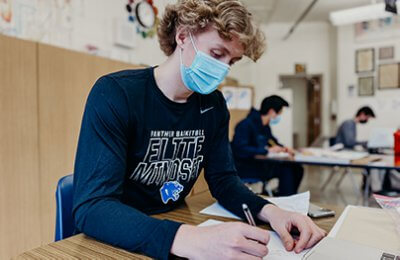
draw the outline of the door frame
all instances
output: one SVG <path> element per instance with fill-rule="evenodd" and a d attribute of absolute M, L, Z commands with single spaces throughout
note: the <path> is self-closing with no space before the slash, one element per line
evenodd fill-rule
<path fill-rule="evenodd" d="M 320 87 L 318 96 L 319 100 L 318 112 L 319 118 L 319 123 L 318 121 L 319 126 L 317 130 L 317 134 L 315 134 L 311 133 L 310 124 L 308 120 L 307 125 L 307 145 L 309 146 L 321 136 L 322 132 L 323 112 L 322 114 L 323 98 L 323 74 L 283 74 L 279 75 L 279 81 L 280 85 L 279 89 L 284 89 L 283 85 L 282 83 L 284 79 L 303 79 L 305 80 L 307 85 L 307 89 L 308 89 L 312 80 L 316 80 L 317 78 Z M 307 102 L 308 105 L 307 118 L 309 120 L 309 115 L 310 102 Z M 310 135 L 315 140 L 311 140 Z M 308 92 L 307 94 L 307 100 L 309 97 Z"/>

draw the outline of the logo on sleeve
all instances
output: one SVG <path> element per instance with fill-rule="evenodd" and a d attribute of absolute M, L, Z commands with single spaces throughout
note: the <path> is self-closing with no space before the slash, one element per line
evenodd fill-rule
<path fill-rule="evenodd" d="M 179 195 L 180 193 L 183 189 L 183 187 L 179 182 L 175 181 L 168 181 L 167 183 L 166 181 L 160 189 L 161 198 L 164 204 L 168 204 L 167 203 L 169 200 L 176 201 L 179 199 Z"/>

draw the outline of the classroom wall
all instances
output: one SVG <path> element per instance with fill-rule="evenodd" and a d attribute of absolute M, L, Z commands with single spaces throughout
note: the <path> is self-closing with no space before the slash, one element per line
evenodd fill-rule
<path fill-rule="evenodd" d="M 41 241 L 40 183 L 39 160 L 38 121 L 37 108 L 38 104 L 37 63 L 37 46 L 34 42 L 22 41 L 0 35 L 0 109 L 0 193 L 0 259 L 8 259 L 25 250 L 40 245 Z"/>
<path fill-rule="evenodd" d="M 366 41 L 360 41 L 355 38 L 355 29 L 354 25 L 338 26 L 338 35 L 337 39 L 338 51 L 337 55 L 338 64 L 337 62 L 338 114 L 338 124 L 345 120 L 354 117 L 357 109 L 364 105 L 368 105 L 372 107 L 376 113 L 377 118 L 362 126 L 358 125 L 358 139 L 363 140 L 368 138 L 370 130 L 375 127 L 384 127 L 395 128 L 400 126 L 400 117 L 398 116 L 400 112 L 400 88 L 396 90 L 379 90 L 376 83 L 374 96 L 362 97 L 358 97 L 358 77 L 355 71 L 355 50 L 365 48 L 375 48 L 375 55 L 377 56 L 379 47 L 388 46 L 395 46 L 395 58 L 390 62 L 400 62 L 400 36 L 385 37 L 371 37 Z M 380 61 L 376 57 L 375 62 L 375 72 L 367 75 L 372 75 L 377 79 L 378 75 L 377 70 L 377 64 L 386 62 Z M 355 85 L 355 91 L 354 95 L 349 95 L 348 88 L 351 85 Z"/>
<path fill-rule="evenodd" d="M 42 0 L 9 0 L 5 1 L 0 1 L 0 11 L 5 12 L 9 7 L 12 13 L 9 23 L 0 15 L 0 33 L 6 35 L 40 42 L 68 49 L 91 53 L 103 57 L 136 64 L 142 63 L 152 65 L 160 63 L 164 58 L 163 54 L 159 49 L 157 37 L 144 39 L 137 34 L 136 41 L 136 47 L 132 49 L 116 46 L 114 43 L 114 23 L 115 19 L 128 19 L 128 13 L 125 7 L 127 0 L 76 0 L 64 1 Z M 161 16 L 166 5 L 171 2 L 176 2 L 172 0 L 156 0 L 155 4 L 159 11 Z M 87 44 L 98 49 L 95 51 L 88 51 Z M 131 29 L 136 30 L 135 25 Z"/>
<path fill-rule="evenodd" d="M 332 80 L 332 73 L 335 69 L 336 63 L 329 58 L 334 51 L 335 45 L 331 40 L 334 36 L 335 32 L 333 27 L 329 24 L 325 22 L 313 22 L 311 23 L 302 23 L 296 30 L 288 40 L 284 41 L 283 38 L 289 30 L 292 25 L 291 23 L 274 23 L 267 25 L 263 25 L 262 29 L 266 35 L 267 39 L 267 50 L 260 60 L 255 63 L 247 62 L 249 68 L 249 73 L 244 74 L 240 79 L 255 86 L 255 104 L 258 108 L 263 98 L 272 93 L 276 94 L 282 86 L 279 80 L 279 75 L 292 75 L 295 73 L 294 68 L 295 63 L 303 63 L 307 65 L 307 74 L 320 74 L 323 76 L 322 97 L 322 134 L 326 136 L 331 135 L 332 129 L 332 122 L 330 118 L 330 107 L 331 97 L 334 92 L 331 88 Z M 286 128 L 276 134 L 280 139 L 289 140 L 289 144 L 292 137 L 293 128 Z M 292 98 L 297 98 L 294 94 Z"/>
<path fill-rule="evenodd" d="M 126 68 L 134 68 L 134 65 L 115 61 L 47 45 L 0 35 L 0 105 L 1 109 L 0 118 L 1 125 L 0 132 L 0 259 L 8 259 L 41 244 L 52 242 L 54 238 L 55 216 L 55 199 L 54 194 L 58 179 L 72 172 L 82 115 L 87 95 L 93 84 L 101 75 Z"/>
<path fill-rule="evenodd" d="M 284 87 L 290 89 L 292 92 L 293 97 L 295 97 L 291 103 L 292 107 L 293 119 L 293 135 L 297 135 L 298 140 L 297 141 L 297 147 L 307 147 L 307 128 L 308 124 L 307 121 L 308 115 L 303 111 L 307 111 L 307 81 L 303 78 L 290 78 L 288 79 L 284 79 L 283 82 Z M 295 140 L 292 141 L 295 142 Z"/>
<path fill-rule="evenodd" d="M 29 39 L 69 49 L 86 52 L 100 56 L 130 63 L 154 65 L 161 63 L 166 57 L 159 49 L 157 37 L 144 39 L 140 36 L 136 36 L 136 47 L 129 49 L 116 46 L 113 39 L 114 25 L 114 19 L 127 19 L 127 13 L 125 9 L 126 0 L 73 0 L 69 1 L 33 0 L 10 0 L 13 14 L 11 21 L 7 22 L 0 18 L 0 33 L 25 39 Z M 311 74 L 322 74 L 324 78 L 323 93 L 323 115 L 322 130 L 325 135 L 330 132 L 329 109 L 330 88 L 331 82 L 330 72 L 332 65 L 329 61 L 329 55 L 332 45 L 329 39 L 332 29 L 329 23 L 320 23 L 302 23 L 288 40 L 284 41 L 282 39 L 292 24 L 288 23 L 276 23 L 262 26 L 262 30 L 266 33 L 268 48 L 266 53 L 256 64 L 247 58 L 233 66 L 229 76 L 237 78 L 241 84 L 255 86 L 255 106 L 258 108 L 262 99 L 269 93 L 274 93 L 280 88 L 279 74 L 294 74 L 294 63 L 307 63 L 307 72 Z M 160 0 L 155 2 L 161 16 L 166 5 L 175 2 L 174 0 Z M 287 140 L 291 145 L 292 128 L 279 133 L 281 139 Z M 97 51 L 88 51 L 87 44 L 96 47 Z M 5 3 L 0 3 L 4 7 Z"/>

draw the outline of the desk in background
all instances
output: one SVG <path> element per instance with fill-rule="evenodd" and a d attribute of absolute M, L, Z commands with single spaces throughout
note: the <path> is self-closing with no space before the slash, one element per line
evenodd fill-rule
<path fill-rule="evenodd" d="M 334 162 L 328 159 L 326 161 L 322 160 L 318 160 L 308 159 L 302 156 L 301 160 L 296 160 L 295 158 L 291 157 L 282 158 L 278 157 L 270 157 L 262 155 L 256 156 L 257 160 L 278 162 L 279 163 L 293 163 L 305 165 L 309 165 L 331 167 L 343 167 L 365 169 L 365 186 L 363 194 L 364 194 L 364 204 L 368 205 L 369 189 L 371 182 L 370 170 L 374 169 L 390 171 L 388 170 L 395 170 L 400 171 L 400 165 L 397 161 L 398 159 L 393 155 L 380 155 L 370 154 L 369 157 L 373 157 L 373 161 L 369 158 L 365 158 L 348 162 L 339 162 L 341 161 Z"/>
<path fill-rule="evenodd" d="M 151 259 L 145 256 L 129 252 L 97 241 L 83 234 L 79 234 L 66 239 L 36 248 L 26 252 L 17 257 L 16 259 L 63 259 L 73 259 L 71 258 L 82 259 L 98 258 L 105 259 Z M 186 204 L 181 206 L 175 210 L 170 212 L 154 215 L 152 216 L 161 219 L 168 219 L 193 225 L 197 225 L 205 221 L 211 217 L 200 214 L 199 211 L 215 202 L 208 191 L 186 198 Z M 343 211 L 343 207 L 327 205 L 320 205 L 334 210 L 336 213 L 335 217 L 321 219 L 314 221 L 319 227 L 329 232 Z M 213 216 L 213 219 L 224 221 L 234 221 L 231 219 Z M 264 225 L 264 228 L 271 229 L 268 225 Z"/>

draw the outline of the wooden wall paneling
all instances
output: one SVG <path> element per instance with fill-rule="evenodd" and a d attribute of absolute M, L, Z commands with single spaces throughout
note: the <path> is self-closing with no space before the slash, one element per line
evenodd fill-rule
<path fill-rule="evenodd" d="M 40 245 L 41 237 L 40 231 L 39 182 L 39 172 L 37 98 L 37 43 L 25 41 L 0 35 L 0 259 L 8 259 L 22 252 Z"/>
<path fill-rule="evenodd" d="M 39 78 L 39 120 L 40 166 L 42 229 L 42 235 L 43 243 L 48 243 L 54 239 L 55 212 L 55 199 L 54 194 L 57 182 L 59 178 L 73 171 L 74 160 L 83 111 L 87 96 L 95 81 L 101 76 L 119 70 L 134 68 L 134 65 L 110 60 L 82 53 L 59 48 L 43 44 L 39 44 L 38 50 Z"/>
<path fill-rule="evenodd" d="M 242 120 L 247 117 L 247 116 L 250 111 L 250 110 L 232 109 L 230 111 L 229 134 L 229 139 L 232 140 L 234 135 L 234 131 L 237 124 Z"/>

